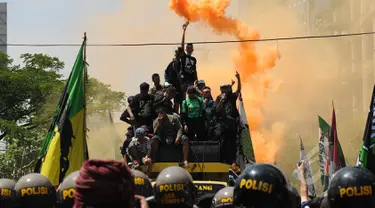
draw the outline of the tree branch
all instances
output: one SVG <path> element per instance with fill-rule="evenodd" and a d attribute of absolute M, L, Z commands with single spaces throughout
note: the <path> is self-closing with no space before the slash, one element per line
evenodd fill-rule
<path fill-rule="evenodd" d="M 0 109 L 0 114 L 1 114 L 7 110 L 9 108 L 5 108 L 1 110 Z"/>
<path fill-rule="evenodd" d="M 33 163 L 34 165 L 35 160 L 31 160 L 33 161 L 29 161 L 31 162 L 21 167 L 22 170 L 26 168 L 29 168 Z"/>

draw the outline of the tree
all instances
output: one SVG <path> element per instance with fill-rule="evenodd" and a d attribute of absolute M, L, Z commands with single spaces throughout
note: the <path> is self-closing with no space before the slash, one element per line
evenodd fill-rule
<path fill-rule="evenodd" d="M 13 65 L 13 60 L 4 53 L 0 53 L 0 140 L 6 144 L 6 148 L 0 154 L 0 178 L 4 177 L 16 179 L 32 170 L 45 136 L 48 131 L 60 97 L 66 81 L 59 72 L 65 67 L 64 63 L 55 57 L 51 57 L 45 54 L 22 54 L 23 66 Z M 98 80 L 91 77 L 88 82 L 87 99 L 87 114 L 94 114 L 110 109 L 116 110 L 125 103 L 125 93 L 112 91 L 109 86 L 102 83 Z"/>
<path fill-rule="evenodd" d="M 88 81 L 88 88 L 86 96 L 87 102 L 87 114 L 89 115 L 99 113 L 108 113 L 108 110 L 117 110 L 119 109 L 126 104 L 125 99 L 125 93 L 121 92 L 112 91 L 110 85 L 105 84 L 96 79 L 97 78 L 90 77 Z"/>

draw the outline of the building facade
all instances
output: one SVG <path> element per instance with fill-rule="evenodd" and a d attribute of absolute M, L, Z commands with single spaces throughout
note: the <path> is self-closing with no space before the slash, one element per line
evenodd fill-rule
<path fill-rule="evenodd" d="M 6 47 L 7 41 L 7 3 L 0 3 L 0 51 L 7 53 L 7 45 Z"/>
<path fill-rule="evenodd" d="M 337 73 L 336 79 L 332 81 L 336 84 L 331 87 L 336 88 L 348 89 L 346 91 L 340 90 L 333 90 L 339 93 L 333 95 L 334 100 L 347 100 L 347 102 L 340 103 L 340 108 L 345 109 L 342 113 L 346 112 L 350 113 L 354 116 L 368 112 L 370 99 L 375 81 L 375 55 L 374 51 L 375 35 L 364 35 L 362 36 L 355 36 L 332 39 L 331 41 L 337 49 L 339 59 L 335 65 Z M 290 9 L 293 9 L 302 14 L 301 17 L 307 25 L 306 29 L 306 33 L 310 35 L 324 35 L 369 32 L 375 31 L 375 0 L 285 0 Z M 352 108 L 352 112 L 347 111 Z"/>
<path fill-rule="evenodd" d="M 6 47 L 7 41 L 7 3 L 0 3 L 0 51 L 7 53 L 7 45 Z M 5 145 L 4 141 L 0 140 L 0 153 L 4 152 L 5 150 Z M 2 133 L 1 131 L 0 134 Z"/>
<path fill-rule="evenodd" d="M 335 62 L 331 73 L 335 73 L 335 77 L 332 81 L 331 87 L 332 99 L 342 101 L 335 105 L 341 115 L 349 116 L 366 115 L 369 109 L 371 95 L 375 81 L 375 35 L 363 35 L 356 36 L 332 38 L 328 41 L 334 47 L 338 57 Z M 301 21 L 305 26 L 305 35 L 334 35 L 353 33 L 370 32 L 375 31 L 375 0 L 275 0 L 275 3 L 282 4 L 297 13 Z M 247 0 L 238 4 L 239 15 L 247 13 L 253 1 Z"/>

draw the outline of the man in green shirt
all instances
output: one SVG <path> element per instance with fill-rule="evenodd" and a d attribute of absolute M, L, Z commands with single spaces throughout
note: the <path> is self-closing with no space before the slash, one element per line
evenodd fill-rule
<path fill-rule="evenodd" d="M 202 98 L 197 96 L 197 92 L 195 86 L 190 86 L 187 91 L 188 96 L 187 99 L 183 101 L 181 108 L 181 115 L 184 126 L 185 132 L 190 139 L 191 140 L 195 140 L 202 141 L 207 140 L 206 127 L 205 110 L 205 106 Z"/>

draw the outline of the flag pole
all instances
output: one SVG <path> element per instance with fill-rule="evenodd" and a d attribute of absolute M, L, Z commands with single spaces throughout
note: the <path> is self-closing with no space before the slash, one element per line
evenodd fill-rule
<path fill-rule="evenodd" d="M 83 128 L 84 136 L 84 149 L 85 147 L 84 156 L 84 157 L 86 161 L 89 157 L 88 153 L 87 138 L 87 125 L 86 118 L 87 120 L 86 112 L 87 114 L 86 97 L 86 90 L 88 80 L 87 73 L 86 53 L 86 43 L 87 39 L 86 32 L 84 32 L 84 49 L 83 53 L 84 65 L 84 74 L 83 78 L 84 82 L 83 86 L 84 104 L 84 124 Z"/>

